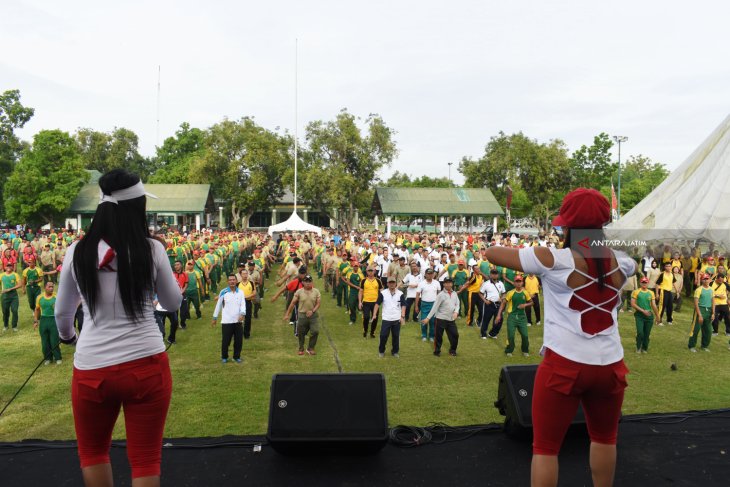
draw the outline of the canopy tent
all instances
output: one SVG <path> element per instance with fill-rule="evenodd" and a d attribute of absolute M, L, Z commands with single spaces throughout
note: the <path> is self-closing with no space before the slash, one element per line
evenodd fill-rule
<path fill-rule="evenodd" d="M 292 232 L 312 232 L 322 235 L 322 229 L 318 227 L 305 222 L 301 219 L 295 210 L 286 221 L 273 225 L 269 226 L 268 231 L 269 236 L 275 233 Z"/>
<path fill-rule="evenodd" d="M 730 195 L 730 116 L 728 116 L 692 154 L 644 199 L 619 220 L 606 227 L 606 234 L 609 239 L 619 239 L 625 241 L 690 241 L 703 239 L 730 248 L 730 207 L 727 203 Z"/>

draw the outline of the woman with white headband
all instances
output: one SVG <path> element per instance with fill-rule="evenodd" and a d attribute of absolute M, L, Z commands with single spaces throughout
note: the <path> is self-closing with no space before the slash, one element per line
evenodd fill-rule
<path fill-rule="evenodd" d="M 101 197 L 94 218 L 85 237 L 68 248 L 62 268 L 55 313 L 61 342 L 76 343 L 72 384 L 72 405 L 83 477 L 86 487 L 113 485 L 109 452 L 112 432 L 121 407 L 124 408 L 128 454 L 134 487 L 159 486 L 162 436 L 172 390 L 172 380 L 164 342 L 154 318 L 153 295 L 166 310 L 175 311 L 180 307 L 182 295 L 170 268 L 164 246 L 150 236 L 146 219 L 146 196 L 157 198 L 146 192 L 138 176 L 117 168 L 100 177 Z M 72 319 L 80 301 L 83 307 L 84 327 L 77 340 Z"/>

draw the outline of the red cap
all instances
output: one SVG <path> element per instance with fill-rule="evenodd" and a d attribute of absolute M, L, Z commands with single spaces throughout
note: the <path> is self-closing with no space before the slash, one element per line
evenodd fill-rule
<path fill-rule="evenodd" d="M 710 274 L 706 273 L 702 275 L 702 279 L 710 279 L 713 277 Z"/>
<path fill-rule="evenodd" d="M 466 263 L 464 259 L 459 259 L 457 263 L 457 264 L 461 264 L 465 265 Z"/>
<path fill-rule="evenodd" d="M 642 277 L 640 280 L 641 283 L 648 283 L 649 281 L 650 280 L 646 277 Z"/>
<path fill-rule="evenodd" d="M 604 195 L 597 190 L 585 188 L 579 188 L 565 195 L 559 213 L 553 220 L 551 225 L 555 226 L 573 228 L 602 228 L 604 224 L 608 222 L 610 218 L 610 206 L 608 201 Z"/>
<path fill-rule="evenodd" d="M 714 262 L 714 257 L 712 256 L 708 256 L 707 259 L 708 262 Z"/>
<path fill-rule="evenodd" d="M 519 281 L 523 281 L 524 280 L 522 276 L 521 275 L 517 275 L 514 279 L 515 282 Z"/>

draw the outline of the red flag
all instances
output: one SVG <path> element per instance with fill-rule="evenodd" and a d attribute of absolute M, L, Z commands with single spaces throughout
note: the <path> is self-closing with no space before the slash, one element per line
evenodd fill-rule
<path fill-rule="evenodd" d="M 618 206 L 616 194 L 614 188 L 613 183 L 611 183 L 611 199 L 612 219 L 614 220 L 618 219 Z"/>
<path fill-rule="evenodd" d="M 508 212 L 511 209 L 512 195 L 512 190 L 511 186 L 507 185 L 506 202 L 506 208 Z"/>

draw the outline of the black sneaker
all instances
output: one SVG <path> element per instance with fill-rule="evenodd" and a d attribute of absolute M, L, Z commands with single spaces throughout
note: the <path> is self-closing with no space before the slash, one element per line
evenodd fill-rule
<path fill-rule="evenodd" d="M 171 345 L 176 344 L 176 340 L 172 340 L 168 338 L 167 341 L 167 343 Z"/>
<path fill-rule="evenodd" d="M 449 354 L 452 356 L 457 356 L 457 355 L 456 351 L 449 351 Z"/>
<path fill-rule="evenodd" d="M 440 351 L 434 351 L 433 354 L 435 356 L 440 357 L 440 353 L 441 355 Z"/>

